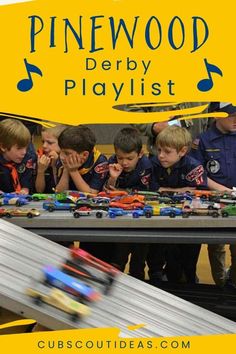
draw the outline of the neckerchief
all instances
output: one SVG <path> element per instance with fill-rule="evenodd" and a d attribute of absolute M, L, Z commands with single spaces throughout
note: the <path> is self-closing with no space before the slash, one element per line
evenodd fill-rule
<path fill-rule="evenodd" d="M 94 156 L 93 157 L 93 161 L 92 165 L 86 168 L 86 167 L 81 168 L 78 170 L 81 176 L 82 175 L 87 174 L 94 166 L 101 154 L 101 152 L 94 147 L 93 152 Z"/>
<path fill-rule="evenodd" d="M 37 154 L 39 158 L 42 157 L 43 153 L 44 155 L 43 148 L 42 147 L 37 150 Z"/>
<path fill-rule="evenodd" d="M 20 192 L 22 188 L 21 189 L 21 185 L 19 179 L 18 172 L 14 164 L 13 164 L 9 162 L 10 163 L 4 163 L 3 166 L 8 168 L 10 171 L 11 176 L 12 178 L 14 189 L 16 192 Z"/>

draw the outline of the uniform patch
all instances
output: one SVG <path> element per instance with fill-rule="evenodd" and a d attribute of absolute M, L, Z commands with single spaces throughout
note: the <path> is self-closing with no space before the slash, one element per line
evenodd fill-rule
<path fill-rule="evenodd" d="M 141 183 L 144 185 L 148 185 L 150 181 L 151 174 L 150 174 L 143 176 L 141 179 Z"/>
<path fill-rule="evenodd" d="M 197 138 L 193 140 L 195 141 L 192 142 L 192 147 L 191 145 L 192 149 L 193 149 L 197 150 L 199 145 L 200 139 Z"/>
<path fill-rule="evenodd" d="M 206 165 L 206 167 L 207 171 L 213 174 L 217 173 L 220 169 L 220 163 L 216 160 L 212 160 L 214 159 L 210 160 L 209 160 Z"/>
<path fill-rule="evenodd" d="M 29 159 L 26 163 L 25 167 L 31 169 L 35 168 L 34 167 L 34 164 L 32 159 Z"/>
<path fill-rule="evenodd" d="M 108 171 L 108 164 L 107 162 L 103 162 L 99 164 L 94 168 L 94 171 L 99 174 L 103 174 Z"/>
<path fill-rule="evenodd" d="M 188 180 L 190 182 L 196 181 L 199 185 L 200 184 L 202 183 L 201 178 L 202 174 L 204 173 L 204 169 L 202 165 L 200 165 L 198 166 L 189 172 L 186 176 L 186 180 Z"/>
<path fill-rule="evenodd" d="M 23 163 L 21 164 L 17 167 L 17 170 L 20 174 L 24 173 L 26 169 L 26 165 Z"/>

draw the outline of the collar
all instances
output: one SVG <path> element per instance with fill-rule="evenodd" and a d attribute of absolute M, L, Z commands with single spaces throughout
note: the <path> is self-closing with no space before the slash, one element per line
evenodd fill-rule
<path fill-rule="evenodd" d="M 171 171 L 177 169 L 181 168 L 185 165 L 187 157 L 187 155 L 184 156 L 175 164 L 168 168 L 164 168 L 161 164 L 158 158 L 156 156 L 155 158 L 157 165 L 161 167 L 159 168 L 165 169 L 163 170 L 167 170 L 170 169 Z"/>
<path fill-rule="evenodd" d="M 89 172 L 94 166 L 99 158 L 101 154 L 99 150 L 98 150 L 94 147 L 93 151 L 89 154 L 88 158 L 85 162 L 79 169 L 79 173 L 82 175 L 83 175 Z"/>

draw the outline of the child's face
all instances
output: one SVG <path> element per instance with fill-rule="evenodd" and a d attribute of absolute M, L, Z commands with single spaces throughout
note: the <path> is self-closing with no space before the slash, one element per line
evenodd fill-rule
<path fill-rule="evenodd" d="M 79 153 L 72 149 L 62 149 L 60 152 L 60 160 L 61 160 L 63 164 L 67 164 L 67 162 L 74 158 L 78 161 L 80 166 L 84 164 L 88 158 L 89 154 L 90 153 L 86 151 Z"/>
<path fill-rule="evenodd" d="M 44 133 L 43 131 L 41 135 L 42 139 L 42 144 L 44 154 L 47 155 L 52 151 L 54 151 L 59 154 L 60 150 L 58 143 L 58 139 L 53 135 L 46 131 Z"/>
<path fill-rule="evenodd" d="M 236 114 L 233 114 L 226 118 L 218 119 L 216 119 L 216 125 L 219 130 L 224 133 L 232 132 L 236 132 Z"/>
<path fill-rule="evenodd" d="M 174 148 L 168 147 L 157 146 L 157 152 L 158 158 L 161 164 L 164 168 L 168 168 L 173 166 L 175 164 L 180 161 L 180 160 L 187 152 L 187 147 L 183 147 L 179 152 Z"/>
<path fill-rule="evenodd" d="M 21 163 L 26 153 L 27 149 L 27 147 L 18 147 L 18 145 L 14 144 L 9 150 L 2 148 L 2 154 L 5 160 L 14 162 L 15 163 Z"/>
<path fill-rule="evenodd" d="M 143 154 L 142 152 L 138 154 L 136 151 L 133 151 L 129 153 L 126 153 L 119 149 L 118 149 L 114 152 L 116 153 L 117 161 L 122 167 L 124 172 L 130 172 L 134 170 L 139 160 L 142 156 Z"/>

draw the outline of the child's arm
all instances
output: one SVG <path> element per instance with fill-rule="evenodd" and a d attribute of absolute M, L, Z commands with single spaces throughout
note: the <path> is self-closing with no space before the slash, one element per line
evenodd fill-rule
<path fill-rule="evenodd" d="M 214 181 L 209 178 L 208 179 L 208 185 L 209 189 L 218 191 L 222 192 L 229 191 L 227 192 L 232 192 L 232 189 L 229 188 Z"/>
<path fill-rule="evenodd" d="M 58 184 L 56 185 L 55 190 L 58 192 L 62 192 L 69 189 L 69 173 L 66 167 L 64 166 L 62 174 Z"/>
<path fill-rule="evenodd" d="M 118 178 L 122 172 L 123 169 L 121 165 L 117 163 L 113 163 L 115 164 L 109 164 L 109 177 L 105 185 L 107 189 L 115 190 L 116 184 Z"/>
<path fill-rule="evenodd" d="M 73 181 L 78 191 L 90 193 L 96 193 L 99 191 L 92 188 L 85 182 L 83 178 L 80 174 L 78 170 L 79 169 L 69 169 L 69 174 Z"/>
<path fill-rule="evenodd" d="M 42 156 L 38 158 L 38 162 L 37 175 L 35 183 L 35 188 L 38 193 L 40 193 L 44 192 L 46 186 L 45 181 L 45 172 L 48 167 L 50 163 L 50 158 L 44 155 L 42 155 Z"/>

